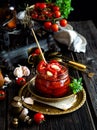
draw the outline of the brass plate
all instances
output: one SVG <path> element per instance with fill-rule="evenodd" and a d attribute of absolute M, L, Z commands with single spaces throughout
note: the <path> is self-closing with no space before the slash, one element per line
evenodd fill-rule
<path fill-rule="evenodd" d="M 84 104 L 86 100 L 86 93 L 84 89 L 80 92 L 78 93 L 77 94 L 77 100 L 71 108 L 67 110 L 61 110 L 54 107 L 53 107 L 43 104 L 36 102 L 32 105 L 27 104 L 23 102 L 24 107 L 25 107 L 32 111 L 37 112 L 42 112 L 43 114 L 50 115 L 60 115 L 69 113 L 73 112 L 77 110 L 84 105 Z M 19 92 L 19 96 L 22 97 L 26 98 L 24 97 L 30 97 L 33 95 L 29 92 L 28 87 L 29 82 L 21 88 Z"/>

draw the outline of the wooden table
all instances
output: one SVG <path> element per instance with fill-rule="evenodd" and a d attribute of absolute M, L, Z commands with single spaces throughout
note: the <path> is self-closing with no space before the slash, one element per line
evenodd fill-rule
<path fill-rule="evenodd" d="M 14 85 L 14 80 L 12 80 L 12 82 L 6 89 L 5 87 L 6 95 L 6 99 L 2 101 L 0 101 L 0 130 L 15 130 L 13 129 L 20 130 L 68 130 L 96 130 L 97 128 L 97 82 L 96 84 L 97 78 L 97 73 L 96 75 L 97 67 L 97 30 L 92 22 L 93 21 L 80 21 L 78 22 L 70 22 L 70 23 L 73 27 L 74 31 L 75 30 L 84 36 L 87 40 L 87 50 L 85 54 L 83 53 L 75 53 L 71 51 L 67 51 L 67 48 L 63 47 L 63 45 L 61 46 L 61 50 L 64 54 L 65 55 L 76 61 L 84 64 L 88 66 L 89 70 L 87 71 L 95 73 L 94 74 L 94 76 L 90 78 L 89 79 L 88 74 L 78 70 L 74 69 L 70 69 L 70 74 L 72 70 L 73 71 L 73 75 L 78 78 L 78 77 L 82 77 L 83 79 L 83 86 L 86 92 L 86 100 L 83 106 L 77 110 L 73 112 L 67 114 L 55 115 L 45 115 L 46 119 L 47 120 L 43 123 L 39 125 L 37 125 L 34 123 L 31 124 L 33 125 L 29 125 L 25 123 L 20 121 L 18 127 L 16 128 L 14 128 L 11 124 L 13 118 L 12 111 L 11 102 L 14 96 L 17 96 L 19 91 L 21 89 Z M 16 66 L 18 63 L 23 64 L 21 63 L 25 64 L 27 61 L 27 50 L 30 46 L 31 47 L 36 45 L 34 44 L 30 45 L 27 45 L 17 49 L 16 50 L 4 51 L 1 52 L 0 57 L 7 59 L 8 64 L 8 70 L 6 67 L 6 73 L 4 74 L 8 74 L 10 76 L 12 72 L 12 67 Z M 40 40 L 40 42 L 42 47 L 46 49 L 48 47 L 46 43 L 46 39 Z M 9 73 L 9 69 L 10 68 L 11 69 Z M 31 113 L 33 113 L 32 110 Z"/>

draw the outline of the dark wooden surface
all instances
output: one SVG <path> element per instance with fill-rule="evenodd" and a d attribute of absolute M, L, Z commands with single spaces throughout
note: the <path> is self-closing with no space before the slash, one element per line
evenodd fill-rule
<path fill-rule="evenodd" d="M 93 21 L 81 21 L 77 22 L 70 22 L 74 29 L 75 30 L 84 36 L 87 40 L 87 50 L 85 54 L 81 53 L 75 53 L 67 50 L 67 48 L 62 45 L 59 45 L 60 48 L 63 54 L 67 56 L 74 60 L 87 65 L 89 68 L 89 70 L 87 71 L 93 72 L 96 74 L 91 78 L 89 78 L 87 74 L 83 72 L 73 69 L 70 68 L 70 74 L 71 72 L 73 76 L 78 77 L 83 77 L 83 85 L 86 91 L 87 97 L 85 104 L 79 109 L 77 111 L 67 114 L 53 116 L 49 116 L 45 115 L 46 116 L 46 120 L 43 124 L 37 125 L 34 123 L 30 126 L 25 123 L 20 122 L 18 127 L 17 128 L 13 128 L 11 124 L 11 123 L 13 116 L 11 112 L 11 106 L 10 104 L 14 96 L 18 95 L 19 88 L 16 88 L 18 87 L 14 85 L 14 81 L 5 89 L 6 93 L 6 98 L 4 101 L 0 101 L 0 130 L 15 130 L 13 129 L 20 130 L 96 130 L 97 128 L 97 88 L 96 84 L 97 86 L 96 80 L 97 82 L 97 48 L 97 30 L 92 22 Z M 27 64 L 27 51 L 29 47 L 35 46 L 35 44 L 31 44 L 29 45 L 27 44 L 21 47 L 8 51 L 10 50 L 2 50 L 0 53 L 0 57 L 4 59 L 7 59 L 6 68 L 5 74 L 9 74 L 10 77 L 14 67 L 18 64 Z M 44 40 L 40 40 L 41 45 L 45 50 L 48 48 L 47 41 L 43 39 Z"/>

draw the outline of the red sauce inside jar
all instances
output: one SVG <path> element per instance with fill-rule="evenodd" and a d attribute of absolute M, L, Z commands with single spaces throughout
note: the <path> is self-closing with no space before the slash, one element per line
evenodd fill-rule
<path fill-rule="evenodd" d="M 45 97 L 61 97 L 68 93 L 70 89 L 69 86 L 70 82 L 70 78 L 69 75 L 68 70 L 67 68 L 63 66 L 58 63 L 59 64 L 55 64 L 58 62 L 51 62 L 50 65 L 48 64 L 43 65 L 42 67 L 41 63 L 39 66 L 38 64 L 38 67 L 40 67 L 41 64 L 41 66 L 42 68 L 43 69 L 39 68 L 37 70 L 38 70 L 37 75 L 35 81 L 35 87 L 39 94 L 40 94 Z"/>

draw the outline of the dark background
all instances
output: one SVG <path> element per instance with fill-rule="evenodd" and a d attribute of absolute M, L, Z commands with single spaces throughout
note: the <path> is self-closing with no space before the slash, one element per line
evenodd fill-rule
<path fill-rule="evenodd" d="M 93 21 L 97 27 L 97 7 L 96 0 L 91 0 L 93 1 L 89 0 L 72 0 L 72 3 L 71 4 L 74 9 L 74 11 L 71 11 L 70 15 L 69 16 L 68 20 L 73 21 L 88 20 L 93 20 Z M 11 3 L 9 4 L 15 6 L 18 11 L 21 10 L 23 10 L 23 7 L 25 7 L 25 4 L 28 3 L 29 5 L 32 4 L 36 3 L 37 1 L 39 2 L 43 1 L 42 2 L 45 0 L 0 0 L 0 8 L 2 8 L 5 4 L 6 3 Z"/>
<path fill-rule="evenodd" d="M 83 20 L 93 20 L 97 27 L 97 7 L 96 0 L 72 0 L 72 7 L 74 8 L 74 12 L 73 10 L 69 16 L 69 19 L 72 20 L 78 20 L 76 21 Z"/>

